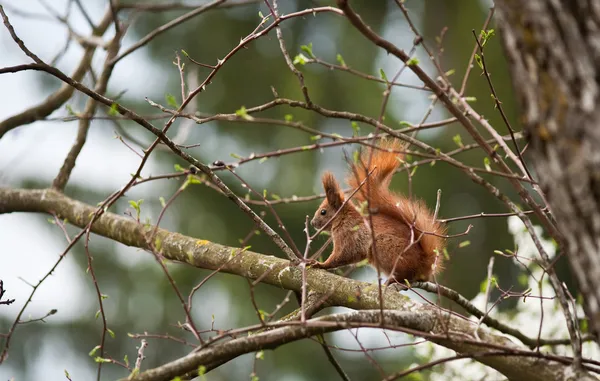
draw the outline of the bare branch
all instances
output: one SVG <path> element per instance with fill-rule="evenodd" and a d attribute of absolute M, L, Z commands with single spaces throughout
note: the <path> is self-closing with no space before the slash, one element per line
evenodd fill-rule
<path fill-rule="evenodd" d="M 31 123 L 44 118 L 62 106 L 73 94 L 74 88 L 65 82 L 58 90 L 41 103 L 7 119 L 0 122 L 0 138 L 9 131 L 20 126 Z M 81 81 L 87 71 L 89 70 L 94 52 L 97 47 L 91 46 L 87 46 L 79 63 L 71 75 L 74 81 Z M 102 36 L 109 26 L 112 20 L 109 9 L 108 10 L 93 33 L 94 36 Z M 6 24 L 8 20 L 0 4 L 0 11 Z M 31 69 L 44 70 L 36 67 Z M 36 61 L 39 65 L 42 61 Z"/>

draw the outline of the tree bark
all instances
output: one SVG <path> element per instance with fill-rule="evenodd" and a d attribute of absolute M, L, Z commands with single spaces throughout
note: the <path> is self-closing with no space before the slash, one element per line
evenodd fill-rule
<path fill-rule="evenodd" d="M 511 0 L 498 0 L 496 4 L 498 21 L 505 51 L 508 59 L 514 87 L 521 109 L 522 121 L 530 142 L 529 154 L 561 233 L 561 247 L 566 254 L 584 300 L 586 313 L 593 332 L 600 333 L 600 110 L 597 106 L 599 100 L 600 60 L 600 4 L 595 1 L 556 0 L 552 1 L 540 0 L 521 1 Z"/>

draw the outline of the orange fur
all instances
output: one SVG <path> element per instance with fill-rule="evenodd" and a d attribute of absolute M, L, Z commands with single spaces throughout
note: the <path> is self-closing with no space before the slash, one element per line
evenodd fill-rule
<path fill-rule="evenodd" d="M 370 147 L 363 151 L 356 162 L 351 164 L 346 181 L 353 190 L 361 187 L 350 202 L 344 203 L 344 197 L 337 182 L 331 173 L 327 172 L 322 176 L 326 197 L 316 212 L 311 222 L 316 229 L 324 227 L 332 233 L 334 246 L 333 251 L 329 258 L 323 263 L 315 262 L 312 267 L 331 268 L 358 262 L 366 258 L 369 263 L 390 277 L 391 281 L 429 280 L 433 274 L 441 270 L 442 253 L 445 243 L 441 235 L 445 234 L 445 228 L 434 218 L 433 214 L 421 200 L 410 199 L 389 190 L 389 185 L 394 174 L 403 159 L 403 155 L 397 152 L 404 149 L 404 145 L 396 139 L 382 141 L 376 149 Z M 366 209 L 368 203 L 371 217 Z M 369 229 L 369 224 L 373 225 L 373 230 Z M 335 214 L 341 207 L 339 213 L 332 219 Z"/>

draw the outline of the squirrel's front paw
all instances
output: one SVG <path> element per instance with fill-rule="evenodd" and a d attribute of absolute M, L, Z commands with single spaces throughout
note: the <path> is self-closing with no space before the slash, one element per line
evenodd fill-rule
<path fill-rule="evenodd" d="M 308 259 L 305 261 L 307 267 L 316 268 L 321 268 L 322 263 L 314 259 Z"/>

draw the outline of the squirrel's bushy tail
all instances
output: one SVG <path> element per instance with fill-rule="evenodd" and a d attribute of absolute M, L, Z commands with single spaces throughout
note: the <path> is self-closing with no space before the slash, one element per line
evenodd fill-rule
<path fill-rule="evenodd" d="M 410 226 L 414 226 L 414 239 L 418 240 L 425 254 L 433 260 L 437 255 L 441 262 L 446 241 L 440 236 L 445 234 L 446 228 L 435 219 L 433 214 L 422 200 L 410 199 L 394 193 L 389 190 L 389 185 L 395 172 L 403 161 L 405 155 L 399 152 L 404 150 L 406 145 L 398 139 L 389 138 L 380 142 L 377 148 L 370 147 L 363 149 L 359 157 L 353 161 L 349 175 L 346 181 L 353 191 L 360 186 L 368 175 L 368 179 L 353 197 L 359 204 L 369 199 L 370 209 L 385 214 L 403 222 Z M 438 272 L 441 268 L 440 262 L 434 272 Z"/>
<path fill-rule="evenodd" d="M 446 229 L 444 225 L 437 221 L 433 214 L 422 200 L 410 200 L 403 197 L 397 196 L 396 201 L 396 213 L 399 213 L 409 226 L 414 226 L 414 240 L 419 242 L 424 252 L 430 259 L 430 263 L 435 264 L 433 273 L 437 273 L 442 270 L 442 263 L 444 258 L 445 240 L 442 236 L 446 234 Z M 382 211 L 389 213 L 394 211 Z"/>
<path fill-rule="evenodd" d="M 394 173 L 401 163 L 404 158 L 403 154 L 398 152 L 404 149 L 405 145 L 399 139 L 387 139 L 379 141 L 378 148 L 368 147 L 362 150 L 360 155 L 351 163 L 351 167 L 346 182 L 353 190 L 359 187 L 362 182 L 368 177 L 368 183 L 363 184 L 360 190 L 355 196 L 358 200 L 363 201 L 368 198 L 374 202 L 386 197 L 389 193 L 388 188 Z M 370 176 L 368 175 L 373 170 Z"/>

